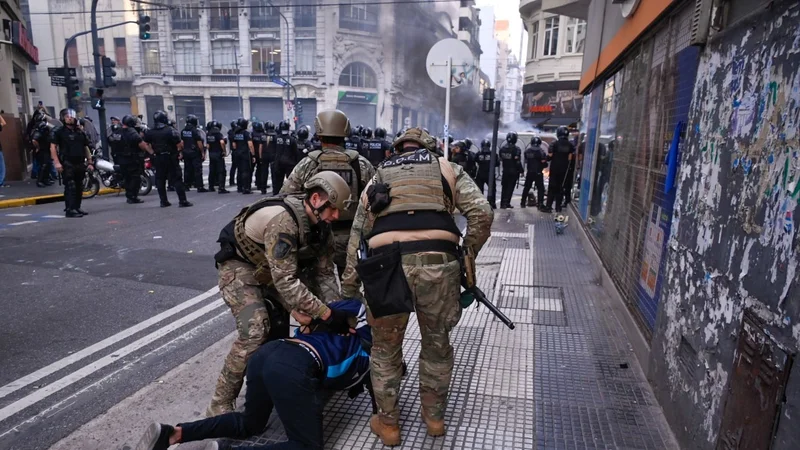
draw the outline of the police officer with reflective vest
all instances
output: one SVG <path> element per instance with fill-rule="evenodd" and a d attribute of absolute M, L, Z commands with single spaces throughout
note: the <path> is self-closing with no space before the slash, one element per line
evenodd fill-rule
<path fill-rule="evenodd" d="M 186 118 L 186 124 L 181 133 L 183 145 L 184 178 L 186 189 L 190 189 L 192 186 L 196 187 L 198 192 L 207 192 L 204 186 L 202 168 L 202 164 L 205 159 L 205 147 L 202 135 L 197 129 L 198 121 L 197 116 L 189 114 Z"/>
<path fill-rule="evenodd" d="M 161 207 L 167 207 L 172 206 L 167 197 L 166 183 L 168 179 L 177 192 L 180 207 L 189 207 L 193 205 L 187 200 L 185 187 L 181 177 L 179 160 L 182 156 L 183 143 L 180 132 L 169 126 L 169 120 L 165 112 L 159 110 L 154 113 L 153 117 L 155 126 L 145 133 L 144 141 L 148 144 L 153 154 L 156 173 L 156 185 L 160 200 Z"/>
<path fill-rule="evenodd" d="M 549 146 L 548 155 L 550 162 L 550 170 L 548 190 L 547 205 L 546 210 L 551 211 L 554 201 L 556 206 L 556 212 L 561 212 L 563 200 L 563 186 L 568 182 L 567 177 L 570 165 L 574 159 L 576 151 L 575 147 L 568 139 L 569 132 L 567 127 L 563 126 L 558 128 L 556 133 L 558 140 Z"/>
<path fill-rule="evenodd" d="M 285 194 L 300 192 L 307 181 L 316 174 L 325 171 L 331 171 L 339 175 L 347 182 L 354 199 L 359 195 L 374 174 L 374 168 L 367 159 L 360 155 L 356 151 L 344 149 L 344 138 L 348 136 L 350 127 L 349 120 L 344 113 L 338 110 L 327 110 L 319 113 L 315 119 L 315 127 L 322 142 L 322 151 L 311 151 L 306 158 L 300 161 L 288 177 L 280 193 Z M 355 212 L 355 202 L 346 209 L 341 210 L 339 220 L 335 223 L 333 228 L 335 248 L 335 261 L 340 277 L 344 272 L 347 255 L 347 246 L 350 235 L 350 230 Z"/>
<path fill-rule="evenodd" d="M 213 192 L 217 185 L 219 194 L 226 194 L 230 192 L 225 187 L 225 179 L 227 172 L 225 161 L 226 151 L 226 141 L 225 137 L 221 132 L 222 123 L 212 120 L 208 125 L 208 132 L 206 138 L 207 151 L 209 159 L 209 179 L 208 177 L 209 191 Z"/>
<path fill-rule="evenodd" d="M 518 138 L 517 133 L 512 131 L 507 133 L 505 142 L 499 151 L 499 155 L 502 166 L 502 174 L 501 183 L 502 189 L 500 209 L 509 208 L 513 208 L 510 203 L 515 188 L 519 178 L 523 171 L 521 163 L 521 150 L 516 144 Z"/>
<path fill-rule="evenodd" d="M 88 215 L 81 208 L 83 185 L 87 167 L 92 169 L 92 158 L 89 139 L 78 125 L 75 111 L 71 109 L 61 109 L 60 114 L 62 126 L 54 129 L 50 141 L 50 150 L 51 158 L 54 162 L 56 170 L 61 173 L 64 186 L 65 212 L 66 217 L 74 218 Z"/>
<path fill-rule="evenodd" d="M 538 205 L 540 209 L 545 209 L 545 205 L 544 201 L 545 195 L 542 169 L 547 168 L 547 153 L 542 147 L 542 141 L 540 137 L 534 136 L 523 154 L 527 173 L 522 193 L 521 207 L 532 206 Z M 530 195 L 531 188 L 535 183 L 536 192 L 538 201 L 535 201 L 532 195 Z"/>
<path fill-rule="evenodd" d="M 237 192 L 244 194 L 251 194 L 252 180 L 252 173 L 255 156 L 255 150 L 251 135 L 247 129 L 248 125 L 247 119 L 239 118 L 237 122 L 237 127 L 233 137 L 233 157 L 237 162 L 238 173 L 237 184 Z"/>
<path fill-rule="evenodd" d="M 372 327 L 371 379 L 378 410 L 370 419 L 370 428 L 386 446 L 400 445 L 399 399 L 402 370 L 402 343 L 411 312 L 415 310 L 422 338 L 419 365 L 421 414 L 430 436 L 445 435 L 445 407 L 455 358 L 449 334 L 461 317 L 460 293 L 461 269 L 459 258 L 460 230 L 453 217 L 456 208 L 466 219 L 468 225 L 462 243 L 476 254 L 489 237 L 493 216 L 491 208 L 473 181 L 460 167 L 434 154 L 435 139 L 419 128 L 410 128 L 395 143 L 396 154 L 379 165 L 375 176 L 362 193 L 354 220 L 348 247 L 347 263 L 342 282 L 343 296 L 361 298 L 362 282 L 368 309 L 368 322 Z"/>
<path fill-rule="evenodd" d="M 33 145 L 36 152 L 35 156 L 38 166 L 37 180 L 36 185 L 41 188 L 54 184 L 50 179 L 50 175 L 53 164 L 51 157 L 50 147 L 52 128 L 46 120 L 42 120 L 37 123 L 31 139 Z"/>
<path fill-rule="evenodd" d="M 308 318 L 310 323 L 324 323 L 334 332 L 347 334 L 350 330 L 349 315 L 329 308 L 326 304 L 342 299 L 334 272 L 331 225 L 350 201 L 350 189 L 342 178 L 331 172 L 321 172 L 308 180 L 299 194 L 264 198 L 246 207 L 221 231 L 219 236 L 220 250 L 215 256 L 221 294 L 236 320 L 238 335 L 226 359 L 207 412 L 208 417 L 230 412 L 235 409 L 235 401 L 242 386 L 245 368 L 250 355 L 267 340 L 289 337 L 289 311 L 294 310 Z"/>
<path fill-rule="evenodd" d="M 466 141 L 457 141 L 453 146 L 453 150 L 450 154 L 450 161 L 462 167 L 462 168 L 471 178 L 475 179 L 476 176 L 477 166 L 474 156 L 467 145 Z"/>
<path fill-rule="evenodd" d="M 265 131 L 264 124 L 261 122 L 257 121 L 252 123 L 252 140 L 255 153 L 255 163 L 254 170 L 255 172 L 256 188 L 260 190 L 262 194 L 266 194 L 266 190 L 268 179 L 267 178 L 268 170 L 264 167 L 269 165 L 263 158 L 262 155 L 268 142 L 268 137 Z"/>
<path fill-rule="evenodd" d="M 120 166 L 120 171 L 123 177 L 123 183 L 128 204 L 136 204 L 144 202 L 138 198 L 141 183 L 141 177 L 144 169 L 143 152 L 149 151 L 147 144 L 143 142 L 142 137 L 136 129 L 138 122 L 136 117 L 129 115 L 125 115 L 122 119 L 122 129 L 108 137 L 109 145 L 114 153 L 115 157 L 115 163 Z"/>
<path fill-rule="evenodd" d="M 276 162 L 277 168 L 272 182 L 273 188 L 273 192 L 280 192 L 286 178 L 292 171 L 300 159 L 298 152 L 298 148 L 296 138 L 292 137 L 289 131 L 290 127 L 289 122 L 284 120 L 279 123 L 278 129 L 279 133 L 276 137 Z"/>

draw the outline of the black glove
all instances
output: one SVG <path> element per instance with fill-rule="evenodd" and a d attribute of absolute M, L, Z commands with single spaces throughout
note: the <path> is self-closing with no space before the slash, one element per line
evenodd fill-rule
<path fill-rule="evenodd" d="M 348 320 L 349 318 L 354 317 L 346 312 L 338 309 L 330 309 L 331 313 L 327 320 L 321 320 L 328 328 L 331 332 L 339 334 L 349 334 L 351 328 L 352 328 Z"/>

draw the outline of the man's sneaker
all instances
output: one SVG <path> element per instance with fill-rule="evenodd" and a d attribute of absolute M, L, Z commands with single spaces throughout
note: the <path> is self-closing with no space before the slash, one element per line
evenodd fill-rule
<path fill-rule="evenodd" d="M 395 446 L 400 445 L 400 429 L 398 425 L 389 425 L 382 423 L 378 415 L 373 413 L 370 420 L 370 428 L 373 433 L 378 436 L 385 446 Z"/>
<path fill-rule="evenodd" d="M 169 446 L 169 438 L 174 429 L 172 426 L 153 422 L 148 427 L 134 450 L 167 450 Z"/>
<path fill-rule="evenodd" d="M 179 207 L 190 207 L 194 205 L 191 202 L 187 201 L 183 201 L 179 202 Z"/>

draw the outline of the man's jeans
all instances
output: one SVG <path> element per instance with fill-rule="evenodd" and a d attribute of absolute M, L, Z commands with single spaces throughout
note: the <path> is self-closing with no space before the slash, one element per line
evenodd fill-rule
<path fill-rule="evenodd" d="M 323 450 L 323 417 L 324 397 L 321 389 L 320 370 L 315 360 L 306 349 L 292 343 L 279 340 L 262 345 L 253 355 L 247 365 L 247 382 L 244 412 L 233 412 L 190 423 L 179 424 L 182 429 L 182 443 L 212 438 L 246 438 L 263 432 L 274 406 L 288 436 L 288 442 L 249 447 L 235 447 L 240 450 Z"/>
<path fill-rule="evenodd" d="M 6 170 L 4 158 L 3 153 L 4 152 L 0 151 L 0 187 L 4 186 L 5 180 Z"/>

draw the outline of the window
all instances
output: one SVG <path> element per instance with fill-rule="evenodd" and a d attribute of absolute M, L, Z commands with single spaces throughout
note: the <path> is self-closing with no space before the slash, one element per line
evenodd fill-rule
<path fill-rule="evenodd" d="M 538 56 L 538 49 L 539 27 L 539 22 L 538 20 L 532 24 L 531 37 L 531 50 L 530 59 L 536 59 Z"/>
<path fill-rule="evenodd" d="M 123 36 L 123 38 L 114 38 L 115 55 L 116 61 L 117 66 L 122 67 L 128 66 L 127 55 L 126 40 Z"/>
<path fill-rule="evenodd" d="M 143 74 L 161 74 L 160 61 L 160 55 L 158 47 L 158 42 L 150 41 L 143 41 L 142 46 Z"/>
<path fill-rule="evenodd" d="M 340 28 L 362 31 L 376 32 L 378 24 L 378 5 L 369 4 L 365 2 L 363 3 L 353 3 L 340 5 Z"/>
<path fill-rule="evenodd" d="M 251 55 L 252 73 L 265 75 L 269 74 L 269 62 L 275 63 L 275 71 L 280 74 L 281 53 L 280 42 L 276 40 L 272 41 L 268 41 L 261 40 L 259 41 L 252 41 L 251 46 Z"/>
<path fill-rule="evenodd" d="M 79 66 L 79 58 L 77 46 L 75 39 L 69 45 L 67 50 L 68 56 L 68 62 L 70 67 L 75 68 Z"/>
<path fill-rule="evenodd" d="M 238 42 L 233 40 L 218 40 L 211 43 L 212 51 L 212 70 L 213 74 L 238 74 Z"/>
<path fill-rule="evenodd" d="M 544 38 L 544 47 L 543 56 L 556 56 L 558 47 L 559 16 L 547 18 L 545 21 Z"/>
<path fill-rule="evenodd" d="M 198 9 L 199 3 L 197 2 L 187 2 L 172 10 L 172 28 L 175 30 L 199 30 L 199 14 L 200 10 Z M 152 25 L 156 22 L 153 15 L 151 15 L 151 31 L 155 29 Z"/>
<path fill-rule="evenodd" d="M 584 52 L 586 33 L 586 22 L 576 18 L 568 18 L 567 21 L 566 32 L 565 53 L 570 54 L 579 54 Z"/>
<path fill-rule="evenodd" d="M 200 73 L 199 66 L 199 42 L 193 41 L 176 41 L 173 43 L 173 47 L 175 58 L 175 69 L 177 74 L 196 74 Z"/>
<path fill-rule="evenodd" d="M 278 8 L 269 5 L 270 2 L 266 0 L 254 0 L 251 4 L 251 19 L 250 24 L 251 28 L 257 28 L 261 29 L 266 28 L 279 28 L 281 19 Z"/>
<path fill-rule="evenodd" d="M 377 88 L 376 78 L 374 72 L 366 64 L 360 63 L 352 63 L 345 67 L 339 79 L 339 85 L 360 88 Z"/>
<path fill-rule="evenodd" d="M 105 56 L 106 56 L 105 46 L 105 42 L 104 38 L 99 38 L 97 39 L 98 45 L 98 51 L 100 55 Z"/>
<path fill-rule="evenodd" d="M 210 30 L 238 30 L 238 9 L 235 1 L 212 1 L 210 7 Z"/>
<path fill-rule="evenodd" d="M 299 6 L 294 9 L 294 19 L 295 27 L 316 27 L 316 10 L 314 6 Z"/>
<path fill-rule="evenodd" d="M 316 41 L 313 39 L 299 39 L 295 41 L 295 62 L 296 60 L 295 73 L 298 75 L 310 75 L 315 73 L 314 67 L 315 53 L 315 47 Z"/>

